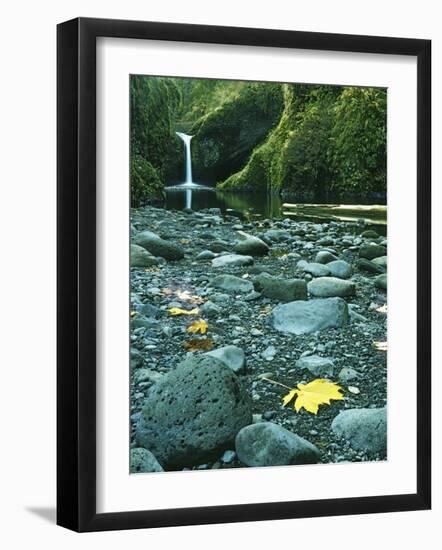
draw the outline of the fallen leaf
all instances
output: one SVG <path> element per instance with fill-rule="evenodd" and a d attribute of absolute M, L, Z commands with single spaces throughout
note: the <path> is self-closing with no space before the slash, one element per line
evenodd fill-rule
<path fill-rule="evenodd" d="M 173 307 L 168 310 L 170 314 L 174 316 L 179 315 L 197 315 L 200 309 L 196 308 L 195 308 L 191 310 L 185 310 L 180 308 L 174 307 Z"/>
<path fill-rule="evenodd" d="M 343 389 L 336 384 L 323 379 L 316 379 L 307 384 L 298 384 L 296 389 L 291 389 L 289 393 L 283 398 L 283 406 L 287 405 L 290 401 L 296 397 L 294 404 L 294 408 L 298 413 L 301 408 L 316 415 L 320 404 L 330 404 L 330 400 L 342 400 L 343 396 L 339 391 Z"/>
<path fill-rule="evenodd" d="M 130 317 L 132 317 L 136 316 L 137 312 L 135 311 L 130 311 Z"/>
<path fill-rule="evenodd" d="M 387 342 L 374 341 L 373 344 L 374 348 L 379 351 L 387 352 Z"/>
<path fill-rule="evenodd" d="M 188 341 L 183 342 L 183 346 L 186 350 L 190 352 L 201 351 L 209 351 L 212 349 L 213 345 L 212 339 L 210 338 L 194 338 Z"/>
<path fill-rule="evenodd" d="M 196 333 L 201 332 L 199 333 L 204 334 L 207 332 L 208 324 L 204 319 L 200 319 L 195 321 L 187 328 L 187 332 L 192 333 Z"/>
<path fill-rule="evenodd" d="M 376 309 L 377 312 L 387 314 L 387 304 L 384 304 L 384 305 L 377 308 Z"/>
<path fill-rule="evenodd" d="M 180 243 L 183 244 L 189 244 L 190 240 L 188 239 L 183 239 L 185 238 L 181 239 L 180 238 Z"/>
<path fill-rule="evenodd" d="M 200 304 L 204 302 L 203 298 L 199 297 L 200 296 L 190 294 L 190 292 L 186 290 L 185 291 L 177 290 L 175 293 L 178 298 L 189 303 L 194 304 Z"/>

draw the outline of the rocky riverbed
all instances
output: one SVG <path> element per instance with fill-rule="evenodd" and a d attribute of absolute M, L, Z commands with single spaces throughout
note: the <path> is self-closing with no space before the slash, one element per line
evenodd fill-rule
<path fill-rule="evenodd" d="M 159 208 L 145 207 L 132 210 L 131 283 L 131 470 L 135 472 L 188 469 L 206 469 L 310 463 L 327 463 L 381 460 L 386 458 L 386 413 L 387 391 L 386 336 L 387 323 L 386 270 L 387 239 L 364 225 L 343 222 L 315 223 L 287 219 L 246 222 L 213 208 L 202 211 L 169 211 Z M 289 391 L 268 379 L 292 388 L 321 377 L 341 385 L 344 398 L 319 407 L 318 415 L 282 406 L 282 397 Z M 203 320 L 208 324 L 204 334 L 187 331 L 194 321 Z"/>

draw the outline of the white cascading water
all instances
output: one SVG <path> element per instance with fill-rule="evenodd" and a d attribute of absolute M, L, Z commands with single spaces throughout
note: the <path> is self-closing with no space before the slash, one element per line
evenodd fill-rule
<path fill-rule="evenodd" d="M 192 170 L 191 147 L 191 140 L 193 136 L 188 135 L 180 132 L 175 133 L 181 138 L 185 145 L 185 168 L 186 166 L 185 182 L 179 187 L 186 187 L 186 208 L 190 209 L 192 205 L 192 192 L 191 188 L 198 186 L 192 180 Z"/>

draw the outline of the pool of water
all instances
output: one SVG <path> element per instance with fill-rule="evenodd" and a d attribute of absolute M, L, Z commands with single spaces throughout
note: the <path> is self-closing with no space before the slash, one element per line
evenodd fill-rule
<path fill-rule="evenodd" d="M 290 217 L 299 221 L 306 221 L 321 222 L 335 220 L 355 222 L 362 219 L 377 229 L 380 234 L 386 234 L 387 213 L 384 205 L 362 204 L 362 201 L 357 204 L 352 201 L 346 202 L 335 200 L 329 204 L 313 204 L 299 201 L 295 203 L 291 201 L 285 201 L 278 195 L 254 192 L 243 192 L 221 191 L 214 188 L 199 186 L 176 186 L 166 188 L 166 209 L 180 210 L 190 206 L 195 211 L 208 208 L 220 208 L 222 212 L 232 214 L 246 220 L 265 218 L 275 218 Z"/>

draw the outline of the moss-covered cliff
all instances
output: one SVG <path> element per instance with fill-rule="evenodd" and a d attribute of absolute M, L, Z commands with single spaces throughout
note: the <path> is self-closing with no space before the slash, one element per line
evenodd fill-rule
<path fill-rule="evenodd" d="M 284 110 L 277 126 L 269 135 L 265 142 L 255 149 L 244 168 L 218 184 L 218 188 L 241 190 L 261 189 L 314 200 L 326 200 L 328 193 L 352 193 L 361 195 L 370 192 L 383 192 L 386 188 L 386 94 L 385 90 L 318 86 L 294 85 L 284 84 Z"/>
<path fill-rule="evenodd" d="M 181 99 L 180 91 L 174 79 L 132 75 L 130 81 L 131 163 L 130 168 L 131 190 L 131 204 L 136 207 L 150 200 L 162 198 L 163 188 L 166 182 L 179 179 L 182 172 L 182 150 L 181 143 L 175 133 L 174 121 L 177 115 Z"/>
<path fill-rule="evenodd" d="M 225 179 L 245 165 L 255 147 L 263 141 L 269 132 L 277 123 L 283 109 L 283 99 L 282 90 L 280 84 L 242 83 L 242 87 L 237 87 L 234 94 L 232 88 L 227 99 L 196 121 L 189 132 L 194 136 L 192 143 L 193 170 L 196 181 L 207 183 L 214 183 Z"/>
<path fill-rule="evenodd" d="M 315 85 L 131 76 L 131 172 L 132 204 L 136 206 L 150 200 L 162 197 L 164 185 L 184 181 L 184 147 L 174 132 L 183 131 L 192 135 L 193 180 L 199 183 L 215 184 L 222 190 L 262 190 L 306 199 L 327 201 L 327 194 L 342 194 L 367 195 L 374 192 L 384 193 L 386 189 L 386 119 L 387 95 L 384 89 Z"/>

